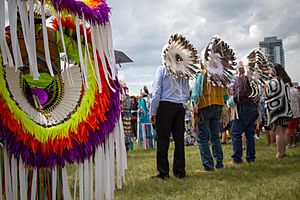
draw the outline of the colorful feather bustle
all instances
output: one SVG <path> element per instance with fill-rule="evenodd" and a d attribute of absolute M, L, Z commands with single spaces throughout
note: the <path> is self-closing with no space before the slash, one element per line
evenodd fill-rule
<path fill-rule="evenodd" d="M 0 166 L 5 166 L 4 170 L 0 170 L 0 180 L 4 179 L 5 184 L 3 193 L 6 199 L 14 199 L 18 196 L 29 199 L 44 199 L 45 195 L 49 199 L 70 199 L 66 166 L 71 165 L 77 165 L 77 174 L 79 178 L 79 199 L 93 199 L 93 192 L 99 198 L 112 199 L 115 186 L 115 160 L 117 171 L 116 187 L 121 188 L 127 163 L 123 129 L 120 117 L 120 87 L 116 75 L 109 17 L 110 9 L 104 0 L 87 0 L 83 1 L 75 0 L 43 0 L 39 1 L 31 0 L 0 0 L 0 25 L 5 25 L 5 2 L 9 4 L 8 8 L 10 27 L 0 26 L 0 141 L 3 145 L 4 154 L 0 156 Z M 46 17 L 50 17 L 48 13 L 53 13 L 51 27 L 46 27 Z M 97 176 L 96 183 L 93 187 L 93 176 Z M 93 165 L 97 170 L 93 171 Z"/>
<path fill-rule="evenodd" d="M 72 163 L 77 160 L 82 160 L 93 154 L 94 147 L 103 143 L 108 134 L 113 131 L 115 123 L 119 116 L 119 94 L 107 91 L 109 95 L 102 93 L 103 94 L 95 93 L 94 96 L 94 102 L 88 114 L 85 119 L 80 119 L 81 116 L 73 115 L 69 120 L 71 124 L 65 135 L 63 129 L 59 132 L 60 128 L 65 128 L 62 126 L 68 126 L 68 124 L 62 124 L 57 127 L 52 127 L 58 130 L 56 131 L 50 130 L 53 128 L 44 128 L 38 125 L 36 125 L 37 132 L 34 131 L 30 132 L 22 127 L 22 122 L 14 114 L 7 104 L 2 99 L 0 102 L 0 109 L 1 116 L 5 116 L 0 120 L 1 126 L 0 135 L 6 147 L 10 153 L 17 156 L 20 155 L 27 165 L 37 167 L 52 167 L 56 165 L 63 166 L 68 163 Z M 37 130 L 45 129 L 42 133 Z M 12 109 L 17 110 L 17 107 L 12 107 Z M 35 126 L 29 128 L 34 130 Z M 23 121 L 26 123 L 27 119 Z M 51 131 L 53 136 L 51 138 Z"/>

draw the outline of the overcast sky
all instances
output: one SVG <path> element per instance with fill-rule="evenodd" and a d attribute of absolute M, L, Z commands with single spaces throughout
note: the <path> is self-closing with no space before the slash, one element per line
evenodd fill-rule
<path fill-rule="evenodd" d="M 276 36 L 283 41 L 285 54 L 286 70 L 294 81 L 300 81 L 300 0 L 190 0 L 164 0 L 160 1 L 146 0 L 106 0 L 111 8 L 111 19 L 113 31 L 114 47 L 125 52 L 135 63 L 122 64 L 119 74 L 120 79 L 125 82 L 129 88 L 131 94 L 138 94 L 143 85 L 147 85 L 151 92 L 151 87 L 156 69 L 161 63 L 161 49 L 165 45 L 172 34 L 177 33 L 184 35 L 200 51 L 205 48 L 210 39 L 213 35 L 217 35 L 231 45 L 236 52 L 238 58 L 242 57 L 255 47 L 267 36 Z"/>

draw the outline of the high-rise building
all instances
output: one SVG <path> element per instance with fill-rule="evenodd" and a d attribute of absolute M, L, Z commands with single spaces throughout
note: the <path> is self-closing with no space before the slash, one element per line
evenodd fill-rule
<path fill-rule="evenodd" d="M 259 42 L 259 47 L 263 50 L 264 50 L 268 59 L 271 63 L 274 63 L 281 64 L 284 68 L 285 64 L 284 52 L 283 48 L 282 39 L 277 39 L 276 35 L 272 37 L 265 37 L 264 40 Z"/>

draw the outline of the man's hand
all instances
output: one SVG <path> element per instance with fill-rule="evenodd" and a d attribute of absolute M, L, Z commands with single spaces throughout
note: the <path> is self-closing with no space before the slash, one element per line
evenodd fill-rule
<path fill-rule="evenodd" d="M 152 116 L 151 115 L 150 120 L 152 124 L 156 124 L 156 116 Z"/>

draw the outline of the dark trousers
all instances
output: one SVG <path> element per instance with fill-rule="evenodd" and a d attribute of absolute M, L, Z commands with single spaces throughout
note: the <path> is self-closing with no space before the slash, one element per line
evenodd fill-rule
<path fill-rule="evenodd" d="M 131 120 L 131 132 L 134 137 L 137 138 L 137 120 Z"/>
<path fill-rule="evenodd" d="M 184 124 L 185 110 L 182 104 L 177 104 L 169 102 L 165 102 L 160 102 L 157 112 L 156 119 L 157 144 L 157 169 L 161 175 L 165 175 L 169 174 L 169 167 L 168 154 L 170 134 L 171 132 L 175 143 L 174 157 L 173 168 L 173 172 L 175 176 L 186 176 L 185 165 L 184 138 Z"/>

